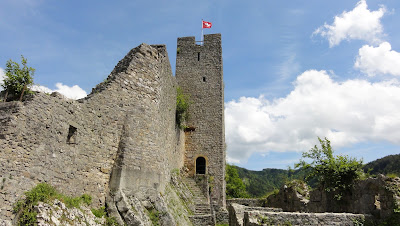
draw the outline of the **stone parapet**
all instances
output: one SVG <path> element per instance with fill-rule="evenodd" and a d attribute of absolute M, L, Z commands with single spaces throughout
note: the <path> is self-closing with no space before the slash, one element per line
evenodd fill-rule
<path fill-rule="evenodd" d="M 275 212 L 253 211 L 246 211 L 244 214 L 244 226 L 273 225 L 291 225 L 295 226 L 314 225 L 363 225 L 365 221 L 371 220 L 371 216 L 367 215 L 358 214 L 342 213 L 303 213 L 281 212 Z"/>

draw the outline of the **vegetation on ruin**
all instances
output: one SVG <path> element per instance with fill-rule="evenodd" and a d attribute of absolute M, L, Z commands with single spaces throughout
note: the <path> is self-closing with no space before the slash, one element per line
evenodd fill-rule
<path fill-rule="evenodd" d="M 226 173 L 225 177 L 226 183 L 226 194 L 227 198 L 244 198 L 249 197 L 249 196 L 246 191 L 246 187 L 241 178 L 240 178 L 236 168 L 230 164 L 226 164 Z"/>
<path fill-rule="evenodd" d="M 40 202 L 49 203 L 56 199 L 62 202 L 69 208 L 80 208 L 81 205 L 90 205 L 92 201 L 92 197 L 86 194 L 80 196 L 74 197 L 67 196 L 59 192 L 52 186 L 46 183 L 40 183 L 29 191 L 25 192 L 25 198 L 18 201 L 15 204 L 13 209 L 18 218 L 18 225 L 36 225 L 37 219 L 37 212 L 34 211 L 34 207 Z M 106 211 L 105 207 L 101 207 L 97 209 L 91 209 L 92 212 L 96 217 L 100 218 L 104 217 L 106 221 L 104 225 L 111 226 L 118 226 L 118 224 L 114 217 L 108 217 Z"/>
<path fill-rule="evenodd" d="M 302 154 L 302 158 L 296 166 L 306 170 L 310 170 L 305 179 L 309 181 L 316 178 L 319 186 L 321 186 L 327 192 L 332 194 L 336 200 L 341 200 L 342 196 L 352 187 L 355 180 L 359 179 L 363 172 L 362 168 L 363 166 L 363 161 L 344 155 L 339 155 L 335 156 L 329 140 L 326 137 L 324 140 L 318 137 L 321 147 L 319 149 L 316 144 L 312 149 Z M 312 159 L 311 163 L 306 162 L 305 159 Z"/>
<path fill-rule="evenodd" d="M 177 125 L 181 128 L 183 128 L 185 127 L 184 122 L 187 120 L 188 116 L 188 109 L 190 104 L 189 97 L 188 95 L 184 94 L 182 89 L 179 86 L 177 89 L 176 108 L 176 121 Z"/>
<path fill-rule="evenodd" d="M 19 201 L 15 204 L 14 209 L 14 213 L 21 214 L 19 222 L 22 225 L 29 225 L 33 222 L 36 222 L 36 215 L 37 213 L 33 211 L 34 206 L 38 204 L 38 202 L 48 202 L 55 199 L 58 199 L 66 203 L 67 207 L 79 207 L 82 202 L 87 204 L 91 204 L 91 197 L 87 195 L 83 195 L 79 197 L 72 198 L 61 194 L 56 191 L 55 188 L 48 184 L 44 183 L 40 183 L 29 191 L 25 193 L 25 199 Z"/>
<path fill-rule="evenodd" d="M 153 226 L 159 226 L 161 225 L 160 220 L 160 212 L 157 210 L 153 208 L 154 209 L 149 209 L 147 210 L 148 214 L 148 217 L 150 218 L 150 222 L 151 221 Z"/>
<path fill-rule="evenodd" d="M 92 208 L 91 211 L 97 218 L 102 218 L 104 217 L 106 221 L 105 224 L 107 226 L 119 226 L 118 222 L 116 221 L 115 217 L 108 217 L 107 214 L 106 209 L 103 205 L 102 207 L 97 208 L 99 209 Z"/>
<path fill-rule="evenodd" d="M 36 222 L 36 216 L 37 214 L 34 210 L 34 206 L 38 204 L 38 202 L 43 202 L 48 203 L 53 200 L 57 199 L 65 203 L 68 208 L 74 207 L 79 208 L 81 204 L 91 205 L 90 204 L 92 200 L 91 196 L 85 194 L 81 196 L 77 197 L 70 197 L 57 192 L 55 188 L 48 184 L 44 183 L 40 183 L 29 191 L 25 192 L 25 198 L 18 201 L 14 206 L 14 211 L 17 215 L 18 219 L 18 225 L 34 225 Z"/>
<path fill-rule="evenodd" d="M 31 93 L 29 88 L 33 83 L 33 77 L 35 69 L 27 66 L 27 59 L 21 55 L 21 62 L 22 66 L 18 63 L 11 60 L 11 59 L 7 61 L 5 71 L 5 77 L 1 85 L 4 89 L 7 94 L 15 100 L 19 98 L 24 94 Z"/>

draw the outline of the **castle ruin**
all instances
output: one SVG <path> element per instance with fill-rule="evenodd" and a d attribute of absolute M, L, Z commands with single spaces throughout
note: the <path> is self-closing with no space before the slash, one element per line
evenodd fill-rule
<path fill-rule="evenodd" d="M 151 196 L 155 200 L 160 200 L 171 182 L 171 172 L 177 170 L 186 171 L 189 177 L 204 176 L 207 186 L 203 191 L 211 208 L 210 213 L 225 207 L 225 148 L 224 125 L 224 94 L 221 37 L 218 33 L 204 36 L 204 44 L 197 45 L 194 37 L 178 38 L 178 46 L 175 77 L 173 76 L 165 45 L 152 45 L 142 44 L 130 51 L 116 66 L 105 81 L 97 85 L 87 97 L 76 101 L 67 99 L 56 93 L 51 94 L 37 93 L 29 97 L 23 102 L 0 102 L 0 173 L 2 184 L 0 191 L 0 218 L 11 221 L 15 218 L 12 208 L 14 203 L 22 197 L 25 192 L 41 182 L 49 183 L 64 193 L 71 195 L 87 193 L 93 197 L 94 207 L 107 204 L 110 214 L 129 224 L 140 224 L 138 214 L 131 211 L 127 206 L 133 206 L 132 202 L 145 200 Z M 176 105 L 176 90 L 178 86 L 190 97 L 189 117 L 184 130 L 177 126 L 175 117 Z M 175 224 L 173 219 L 169 219 L 170 224 Z"/>

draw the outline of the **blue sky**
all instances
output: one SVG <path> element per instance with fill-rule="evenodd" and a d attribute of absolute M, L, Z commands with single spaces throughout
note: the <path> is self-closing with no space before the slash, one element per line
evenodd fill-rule
<path fill-rule="evenodd" d="M 270 1 L 263 0 L 241 1 L 236 0 L 202 1 L 94 1 L 2 0 L 0 4 L 0 68 L 4 69 L 8 58 L 18 62 L 22 53 L 28 60 L 28 65 L 36 69 L 34 81 L 41 90 L 52 91 L 56 90 L 72 98 L 79 98 L 90 92 L 94 86 L 105 79 L 117 63 L 131 49 L 142 43 L 167 45 L 173 72 L 175 67 L 176 37 L 193 36 L 200 40 L 202 18 L 213 23 L 213 27 L 204 33 L 222 33 L 224 66 L 227 156 L 229 162 L 251 169 L 258 170 L 265 168 L 285 168 L 299 160 L 302 151 L 308 150 L 318 142 L 317 136 L 328 137 L 337 153 L 363 158 L 365 162 L 400 152 L 400 80 L 400 2 L 396 0 L 312 0 Z"/>

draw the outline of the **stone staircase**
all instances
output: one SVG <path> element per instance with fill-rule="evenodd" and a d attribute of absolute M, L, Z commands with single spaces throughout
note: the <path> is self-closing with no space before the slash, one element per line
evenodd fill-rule
<path fill-rule="evenodd" d="M 186 177 L 182 178 L 182 179 L 193 195 L 194 208 L 193 212 L 193 216 L 190 217 L 191 222 L 192 220 L 193 225 L 198 226 L 196 225 L 202 226 L 215 225 L 214 220 L 213 214 L 211 213 L 211 209 L 208 197 L 205 196 L 193 178 Z"/>

